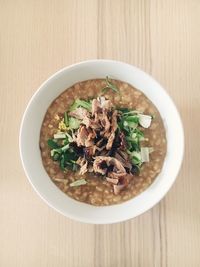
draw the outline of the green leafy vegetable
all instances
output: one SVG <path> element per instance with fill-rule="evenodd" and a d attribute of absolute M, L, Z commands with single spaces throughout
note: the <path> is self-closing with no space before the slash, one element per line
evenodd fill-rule
<path fill-rule="evenodd" d="M 106 86 L 102 89 L 102 93 L 104 93 L 109 89 L 110 89 L 115 92 L 118 93 L 119 93 L 119 90 L 117 86 L 111 82 L 111 81 L 107 75 L 106 80 Z"/>
<path fill-rule="evenodd" d="M 74 187 L 87 184 L 87 181 L 84 179 L 79 179 L 81 180 L 77 180 L 71 183 L 70 182 L 70 187 Z"/>
<path fill-rule="evenodd" d="M 144 138 L 144 133 L 140 130 L 137 128 L 134 130 L 134 134 L 136 134 L 132 136 L 134 137 L 134 136 L 140 141 L 142 141 Z"/>
<path fill-rule="evenodd" d="M 51 156 L 53 157 L 55 153 L 57 153 L 61 154 L 66 151 L 69 147 L 69 144 L 66 145 L 62 146 L 64 147 L 61 147 L 54 149 L 51 150 Z"/>
<path fill-rule="evenodd" d="M 72 129 L 78 129 L 80 125 L 81 121 L 80 123 L 80 120 L 77 119 L 72 117 L 69 117 L 69 128 Z"/>
<path fill-rule="evenodd" d="M 141 155 L 141 153 L 139 152 L 134 151 L 129 155 L 131 155 L 131 159 L 133 164 L 138 165 L 140 166 L 142 162 Z"/>
<path fill-rule="evenodd" d="M 131 144 L 131 151 L 138 151 L 136 152 L 140 151 L 140 145 L 138 141 L 132 141 Z"/>
<path fill-rule="evenodd" d="M 78 158 L 73 149 L 69 147 L 69 144 L 66 145 L 60 148 L 56 149 L 52 149 L 51 151 L 51 155 L 54 161 L 60 161 L 60 167 L 63 171 L 66 168 L 73 170 L 77 169 L 77 166 L 76 161 Z"/>
<path fill-rule="evenodd" d="M 131 111 L 127 108 L 122 108 L 118 107 L 117 110 L 123 113 L 127 113 Z"/>
<path fill-rule="evenodd" d="M 55 154 L 54 152 L 53 159 L 54 161 L 58 161 L 60 158 L 60 154 L 56 152 Z"/>
<path fill-rule="evenodd" d="M 137 124 L 139 123 L 139 117 L 136 115 L 132 115 L 134 116 L 129 116 L 125 117 L 125 119 L 124 120 L 128 122 L 129 124 L 129 122 L 133 122 Z"/>
<path fill-rule="evenodd" d="M 140 114 L 143 113 L 137 110 L 131 110 L 127 108 L 117 108 L 118 111 L 122 113 L 123 116 L 131 116 Z"/>
<path fill-rule="evenodd" d="M 64 154 L 62 154 L 60 158 L 60 168 L 63 170 L 65 170 L 65 161 Z"/>
<path fill-rule="evenodd" d="M 137 123 L 125 120 L 124 121 L 123 123 L 126 128 L 127 126 L 134 129 L 139 125 Z"/>
<path fill-rule="evenodd" d="M 64 115 L 64 122 L 67 127 L 69 126 L 69 120 L 67 112 L 65 112 Z"/>
<path fill-rule="evenodd" d="M 150 151 L 149 148 L 145 147 L 141 147 L 141 141 L 145 141 L 144 134 L 142 130 L 140 130 L 139 125 L 140 125 L 145 128 L 147 128 L 151 125 L 152 116 L 144 115 L 139 112 L 134 110 L 130 110 L 125 108 L 120 108 L 122 109 L 118 109 L 121 115 L 119 120 L 118 123 L 120 130 L 124 132 L 127 144 L 127 152 L 129 155 L 131 160 L 134 167 L 140 169 L 141 166 L 143 162 L 148 162 L 149 160 L 149 155 Z"/>
<path fill-rule="evenodd" d="M 56 148 L 58 149 L 52 149 L 51 152 L 51 156 L 53 157 L 55 153 L 60 153 L 58 154 L 62 153 L 62 152 L 61 148 Z"/>
<path fill-rule="evenodd" d="M 64 152 L 69 148 L 69 144 L 67 144 L 61 148 L 61 151 Z"/>
<path fill-rule="evenodd" d="M 141 158 L 142 162 L 149 162 L 149 148 L 147 147 L 141 147 Z"/>
<path fill-rule="evenodd" d="M 60 132 L 55 134 L 54 135 L 54 139 L 65 139 L 66 137 L 65 133 Z"/>
<path fill-rule="evenodd" d="M 69 143 L 73 142 L 73 137 L 68 133 L 66 133 L 66 136 Z"/>
<path fill-rule="evenodd" d="M 82 100 L 78 99 L 76 99 L 72 105 L 71 104 L 70 111 L 72 111 L 78 108 L 78 107 L 82 107 L 88 110 L 89 111 L 91 111 L 92 106 L 91 101 Z"/>
<path fill-rule="evenodd" d="M 53 139 L 49 139 L 47 142 L 48 146 L 52 149 L 56 149 L 60 147 L 59 146 Z"/>

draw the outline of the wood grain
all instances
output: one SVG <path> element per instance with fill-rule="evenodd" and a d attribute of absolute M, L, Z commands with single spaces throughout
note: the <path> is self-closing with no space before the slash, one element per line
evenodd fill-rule
<path fill-rule="evenodd" d="M 6 0 L 0 0 L 0 132 L 1 142 L 0 165 L 1 174 L 0 179 L 0 266 L 4 267 L 49 266 L 96 267 L 169 266 L 200 266 L 200 210 L 199 199 L 200 177 L 199 170 L 200 132 L 199 122 L 200 114 L 200 0 L 151 0 L 109 0 L 66 0 L 34 0 Z M 120 224 L 97 226 L 83 224 L 67 219 L 50 208 L 35 194 L 27 180 L 21 166 L 18 148 L 18 137 L 20 121 L 27 102 L 40 84 L 50 75 L 59 69 L 74 62 L 94 58 L 109 58 L 124 61 L 135 65 L 147 71 L 164 86 L 175 102 L 181 114 L 185 131 L 185 156 L 181 171 L 173 187 L 164 199 L 152 209 L 138 218 Z"/>

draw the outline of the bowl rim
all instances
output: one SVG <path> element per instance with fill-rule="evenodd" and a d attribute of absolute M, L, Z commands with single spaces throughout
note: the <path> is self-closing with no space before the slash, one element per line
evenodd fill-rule
<path fill-rule="evenodd" d="M 71 219 L 85 223 L 98 224 L 109 224 L 121 222 L 134 218 L 144 213 L 149 210 L 158 203 L 159 203 L 161 199 L 165 196 L 170 189 L 174 183 L 180 171 L 183 160 L 184 152 L 184 133 L 183 126 L 180 115 L 174 102 L 165 89 L 149 74 L 137 67 L 133 65 L 120 61 L 108 59 L 90 59 L 92 60 L 87 60 L 75 63 L 68 66 L 62 68 L 53 74 L 42 83 L 29 100 L 25 110 L 23 114 L 20 126 L 19 137 L 19 148 L 20 156 L 23 168 L 27 178 L 32 186 L 36 192 L 48 205 L 61 214 Z M 181 156 L 178 163 L 176 165 L 176 172 L 168 185 L 167 189 L 150 205 L 147 206 L 137 213 L 133 215 L 124 217 L 122 219 L 112 220 L 106 220 L 101 221 L 95 220 L 95 221 L 88 218 L 82 218 L 73 214 L 68 213 L 66 210 L 64 211 L 54 206 L 54 204 L 49 201 L 39 190 L 34 184 L 32 180 L 29 175 L 29 173 L 23 159 L 22 142 L 23 142 L 22 137 L 22 133 L 25 119 L 28 111 L 33 101 L 39 93 L 43 87 L 56 78 L 59 74 L 68 70 L 68 69 L 72 69 L 82 65 L 94 63 L 99 63 L 97 62 L 111 63 L 115 64 L 119 64 L 131 67 L 142 74 L 151 79 L 154 83 L 158 85 L 160 90 L 168 97 L 171 102 L 176 113 L 177 118 L 180 130 L 181 148 L 180 152 Z M 128 202 L 128 201 L 123 202 L 123 203 L 115 205 L 110 205 L 109 207 L 121 205 Z M 148 187 L 144 192 L 150 188 Z M 100 207 L 92 206 L 96 208 Z M 143 193 L 139 194 L 140 195 Z"/>

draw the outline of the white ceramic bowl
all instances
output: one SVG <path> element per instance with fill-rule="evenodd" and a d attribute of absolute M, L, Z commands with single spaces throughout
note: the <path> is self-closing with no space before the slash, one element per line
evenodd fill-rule
<path fill-rule="evenodd" d="M 173 184 L 180 168 L 184 151 L 184 139 L 183 130 L 179 114 L 171 99 L 166 92 L 152 77 L 135 67 L 121 62 L 109 60 L 93 60 L 82 62 L 62 69 L 56 73 L 43 83 L 33 96 L 30 101 L 26 109 L 22 120 L 19 139 L 21 160 L 26 174 L 33 187 L 43 200 L 59 212 L 68 217 L 82 222 L 98 224 L 103 224 L 119 222 L 135 217 L 148 210 L 161 200 Z M 56 187 L 47 174 L 42 164 L 39 146 L 39 135 L 42 122 L 47 109 L 51 102 L 62 92 L 67 88 L 78 82 L 90 79 L 101 78 L 105 78 L 107 75 L 112 78 L 121 80 L 127 82 L 142 91 L 154 104 L 160 112 L 166 129 L 167 143 L 167 153 L 163 168 L 151 186 L 138 196 L 126 202 L 117 205 L 101 207 L 97 207 L 76 201 L 69 197 Z"/>

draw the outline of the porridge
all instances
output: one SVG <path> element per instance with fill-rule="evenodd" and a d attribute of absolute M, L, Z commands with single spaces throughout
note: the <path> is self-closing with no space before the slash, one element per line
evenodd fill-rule
<path fill-rule="evenodd" d="M 157 109 L 153 104 L 143 93 L 125 82 L 107 79 L 97 79 L 80 82 L 67 89 L 52 102 L 46 113 L 42 124 L 40 136 L 40 147 L 43 164 L 46 171 L 54 183 L 65 193 L 76 200 L 94 205 L 111 205 L 120 203 L 128 200 L 141 193 L 149 186 L 150 186 L 162 168 L 166 153 L 167 146 L 164 125 Z"/>

